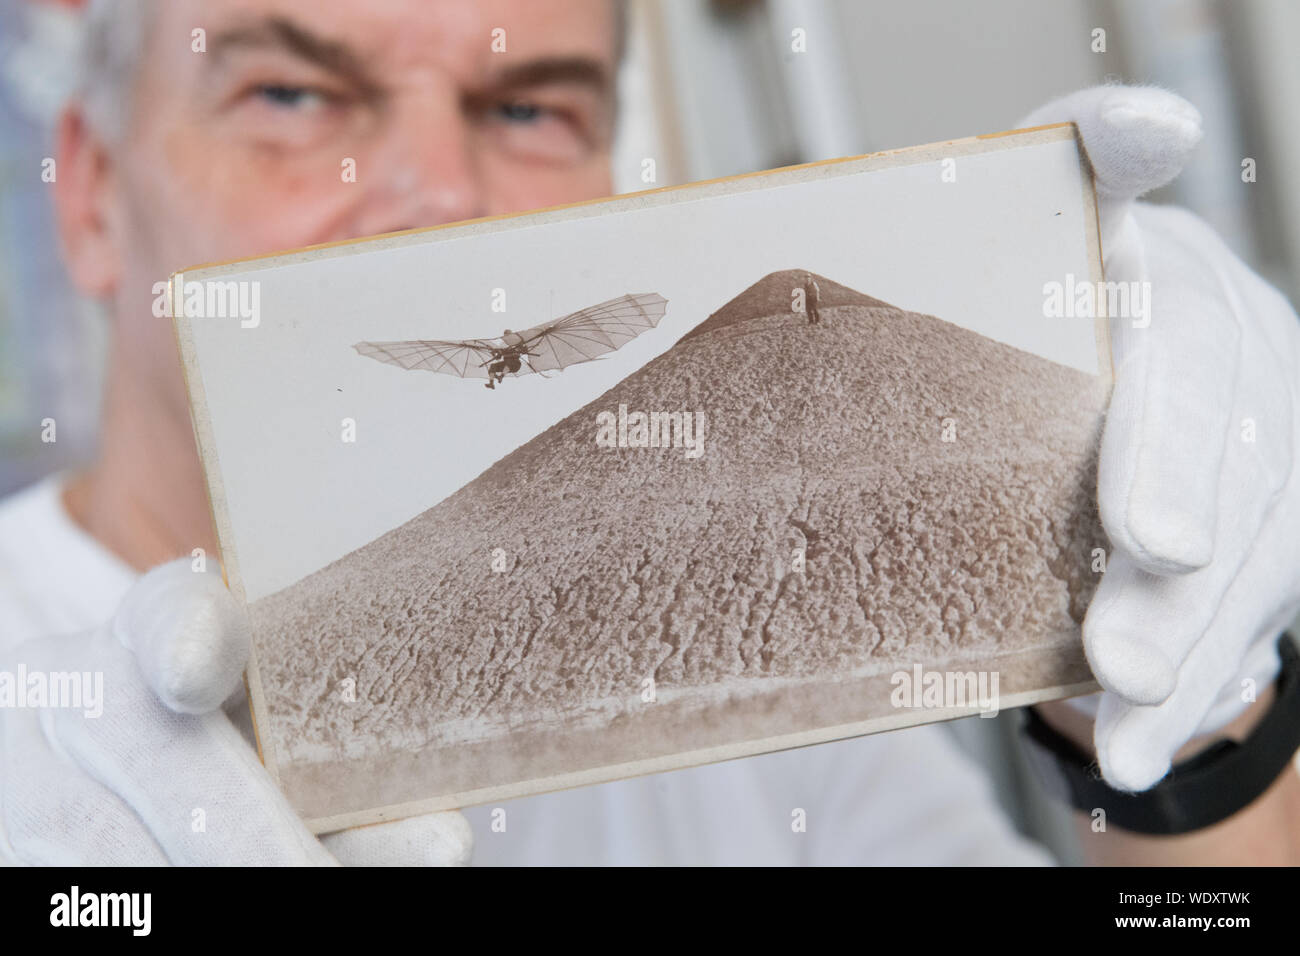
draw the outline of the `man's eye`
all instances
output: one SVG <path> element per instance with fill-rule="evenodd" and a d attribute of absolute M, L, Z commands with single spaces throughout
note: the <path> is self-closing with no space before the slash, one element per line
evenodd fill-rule
<path fill-rule="evenodd" d="M 326 98 L 320 92 L 304 87 L 275 84 L 263 84 L 256 88 L 256 95 L 274 106 L 292 109 L 314 108 L 324 104 Z"/>
<path fill-rule="evenodd" d="M 578 162 L 588 154 L 593 146 L 589 119 L 582 109 L 582 103 L 559 96 L 520 96 L 505 93 L 480 99 L 468 99 L 467 113 L 489 138 L 488 142 L 503 155 L 517 160 L 562 163 Z"/>
<path fill-rule="evenodd" d="M 511 102 L 498 105 L 498 112 L 501 118 L 513 122 L 525 123 L 535 121 L 542 116 L 543 110 L 535 104 L 524 102 Z"/>

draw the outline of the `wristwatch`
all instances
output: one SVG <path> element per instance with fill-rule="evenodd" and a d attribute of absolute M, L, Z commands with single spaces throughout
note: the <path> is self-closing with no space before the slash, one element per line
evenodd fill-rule
<path fill-rule="evenodd" d="M 1284 632 L 1277 641 L 1281 667 L 1276 683 L 1276 696 L 1269 710 L 1244 741 L 1222 740 L 1175 767 L 1149 790 L 1133 793 L 1114 789 L 1102 778 L 1096 760 L 1051 727 L 1031 708 L 1027 708 L 1028 720 L 1022 731 L 1030 761 L 1049 792 L 1088 814 L 1104 810 L 1106 822 L 1133 832 L 1154 835 L 1175 835 L 1202 829 L 1231 817 L 1262 795 L 1277 779 L 1300 748 L 1300 655 L 1294 638 Z"/>

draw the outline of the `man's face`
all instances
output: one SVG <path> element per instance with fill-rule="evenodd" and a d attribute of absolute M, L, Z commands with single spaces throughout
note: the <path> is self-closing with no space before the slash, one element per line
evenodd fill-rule
<path fill-rule="evenodd" d="M 317 0 L 168 0 L 159 4 L 138 77 L 132 121 L 109 159 L 116 257 L 111 294 L 120 341 L 135 355 L 139 374 L 152 376 L 165 366 L 163 386 L 184 409 L 170 328 L 150 315 L 153 285 L 180 267 L 283 249 L 597 197 L 610 193 L 609 150 L 614 107 L 615 17 L 611 0 L 368 0 L 364 3 L 322 3 Z M 192 50 L 194 29 L 205 30 L 206 52 Z"/>

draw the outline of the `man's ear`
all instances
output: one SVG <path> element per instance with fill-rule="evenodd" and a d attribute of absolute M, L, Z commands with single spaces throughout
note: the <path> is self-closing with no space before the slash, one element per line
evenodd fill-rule
<path fill-rule="evenodd" d="M 54 195 L 56 219 L 66 267 L 74 284 L 83 295 L 95 299 L 107 298 L 116 289 L 121 269 L 119 223 L 114 211 L 116 199 L 112 162 L 108 145 L 88 123 L 79 104 L 74 103 L 63 109 L 56 132 L 56 170 Z"/>

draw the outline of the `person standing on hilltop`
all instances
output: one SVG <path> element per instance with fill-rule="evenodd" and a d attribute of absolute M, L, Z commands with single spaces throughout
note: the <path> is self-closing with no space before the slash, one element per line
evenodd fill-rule
<path fill-rule="evenodd" d="M 808 272 L 804 276 L 803 286 L 805 297 L 805 308 L 808 318 L 809 324 L 819 324 L 821 320 L 819 305 L 820 301 L 820 292 L 818 284 L 812 273 Z"/>

